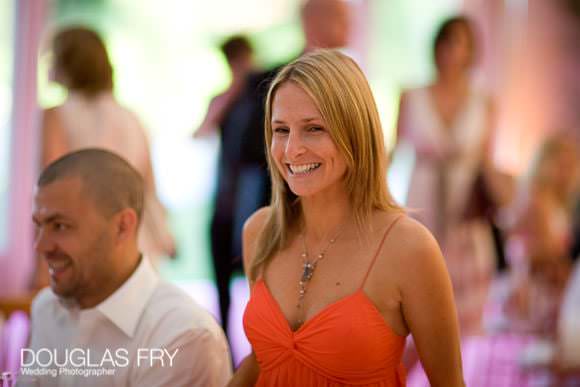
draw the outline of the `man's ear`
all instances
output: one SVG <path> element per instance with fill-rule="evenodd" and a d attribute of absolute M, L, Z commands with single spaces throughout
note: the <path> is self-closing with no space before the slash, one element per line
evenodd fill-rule
<path fill-rule="evenodd" d="M 115 215 L 116 221 L 116 227 L 115 234 L 116 232 L 117 241 L 125 241 L 136 237 L 138 230 L 138 218 L 137 214 L 134 209 L 130 208 L 125 208 L 119 212 Z"/>

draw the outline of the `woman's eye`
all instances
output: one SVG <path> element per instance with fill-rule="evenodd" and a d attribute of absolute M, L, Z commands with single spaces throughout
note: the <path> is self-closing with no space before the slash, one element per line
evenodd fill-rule
<path fill-rule="evenodd" d="M 278 128 L 274 128 L 274 133 L 281 134 L 286 134 L 290 131 L 286 128 L 280 127 Z"/>
<path fill-rule="evenodd" d="M 313 127 L 309 127 L 308 130 L 310 132 L 317 132 L 325 130 L 321 127 L 317 126 L 311 126 Z"/>

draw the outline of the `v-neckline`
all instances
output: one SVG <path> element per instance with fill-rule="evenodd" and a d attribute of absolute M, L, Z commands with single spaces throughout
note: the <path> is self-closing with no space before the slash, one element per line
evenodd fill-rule
<path fill-rule="evenodd" d="M 330 310 L 343 303 L 360 295 L 370 305 L 372 310 L 381 320 L 388 331 L 397 337 L 405 339 L 406 336 L 399 335 L 385 320 L 377 307 L 364 290 L 364 285 L 369 274 L 384 243 L 389 232 L 402 216 L 400 215 L 393 220 L 388 226 L 381 240 L 365 276 L 362 281 L 361 285 L 351 294 L 344 296 L 325 306 L 319 311 L 309 318 L 295 330 L 293 330 L 290 321 L 283 312 L 280 305 L 271 292 L 262 274 L 254 286 L 254 292 L 256 286 L 262 285 L 271 303 L 280 317 L 284 322 L 286 328 L 293 336 L 302 332 L 305 328 Z"/>
<path fill-rule="evenodd" d="M 459 107 L 455 113 L 453 118 L 450 120 L 449 125 L 445 122 L 438 106 L 436 97 L 433 91 L 433 86 L 427 86 L 425 89 L 427 100 L 427 104 L 434 118 L 438 124 L 438 132 L 447 142 L 453 139 L 456 133 L 456 129 L 459 121 L 471 103 L 472 95 L 473 94 L 471 88 L 468 88 L 465 100 L 459 104 Z"/>
<path fill-rule="evenodd" d="M 361 293 L 366 297 L 366 295 L 361 287 L 357 289 L 357 290 L 350 294 L 340 298 L 337 300 L 332 302 L 324 307 L 319 311 L 309 318 L 301 325 L 295 330 L 292 329 L 292 326 L 285 314 L 284 314 L 280 305 L 274 297 L 264 279 L 260 279 L 256 284 L 256 286 L 261 282 L 268 297 L 279 315 L 285 323 L 285 327 L 287 328 L 289 332 L 295 335 L 301 332 L 306 326 L 311 324 L 311 322 L 317 319 L 322 315 L 338 305 L 344 303 L 350 299 L 355 297 Z"/>
<path fill-rule="evenodd" d="M 266 294 L 279 317 L 284 321 L 284 325 L 290 334 L 294 336 L 299 334 L 309 325 L 314 321 L 320 318 L 324 314 L 347 301 L 356 297 L 360 296 L 369 303 L 373 310 L 380 319 L 387 330 L 396 337 L 405 340 L 407 335 L 399 335 L 387 322 L 361 286 L 356 291 L 337 300 L 327 305 L 307 320 L 295 330 L 292 329 L 289 321 L 283 312 L 278 302 L 274 297 L 264 279 L 259 279 L 254 286 L 262 285 Z"/>

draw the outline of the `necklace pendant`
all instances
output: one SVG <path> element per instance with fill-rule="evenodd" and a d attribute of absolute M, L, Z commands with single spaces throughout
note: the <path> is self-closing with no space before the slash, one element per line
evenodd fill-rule
<path fill-rule="evenodd" d="M 309 263 L 304 263 L 303 267 L 303 271 L 302 275 L 301 280 L 302 283 L 306 283 L 310 281 L 314 273 L 314 271 L 316 267 L 316 263 L 311 263 L 307 262 Z"/>

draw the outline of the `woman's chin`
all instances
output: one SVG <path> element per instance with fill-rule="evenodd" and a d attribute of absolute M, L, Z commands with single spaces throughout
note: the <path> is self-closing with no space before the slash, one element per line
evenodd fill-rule
<path fill-rule="evenodd" d="M 290 191 L 295 195 L 302 198 L 314 195 L 317 191 L 306 187 L 302 187 L 289 185 Z"/>

